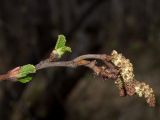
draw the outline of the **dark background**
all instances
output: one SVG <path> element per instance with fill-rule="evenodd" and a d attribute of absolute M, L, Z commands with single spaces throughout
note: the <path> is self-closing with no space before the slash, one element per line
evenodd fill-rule
<path fill-rule="evenodd" d="M 137 79 L 142 80 L 151 85 L 155 91 L 158 102 L 160 87 L 160 32 L 160 0 L 0 0 L 0 72 L 1 74 L 17 66 L 30 63 L 32 64 L 36 64 L 47 57 L 54 47 L 58 34 L 62 34 L 66 35 L 68 44 L 73 50 L 72 54 L 66 56 L 63 58 L 69 60 L 80 55 L 90 53 L 105 53 L 109 54 L 114 49 L 122 53 L 132 61 Z M 136 96 L 132 97 L 119 97 L 118 92 L 111 80 L 103 80 L 95 76 L 91 71 L 86 68 L 71 69 L 67 68 L 49 68 L 38 72 L 31 83 L 25 84 L 7 81 L 0 82 L 0 120 L 160 120 L 160 108 L 158 104 L 156 108 L 149 108 L 144 99 Z"/>

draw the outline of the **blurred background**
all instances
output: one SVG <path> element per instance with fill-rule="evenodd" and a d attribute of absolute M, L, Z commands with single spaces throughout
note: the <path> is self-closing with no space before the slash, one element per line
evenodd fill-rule
<path fill-rule="evenodd" d="M 114 49 L 122 53 L 133 62 L 136 76 L 136 79 L 144 81 L 152 86 L 156 94 L 157 102 L 159 98 L 160 84 L 160 73 L 160 0 L 0 0 L 0 74 L 4 73 L 9 70 L 17 66 L 30 63 L 32 64 L 36 64 L 47 57 L 52 50 L 55 44 L 58 35 L 62 34 L 66 35 L 68 44 L 73 50 L 72 54 L 65 55 L 63 60 L 69 60 L 80 55 L 90 53 L 105 53 L 109 54 Z M 49 68 L 38 72 L 34 77 L 33 81 L 27 84 L 15 83 L 8 81 L 0 82 L 0 120 L 160 120 L 160 106 L 158 105 L 154 108 L 149 108 L 144 99 L 136 96 L 132 97 L 119 97 L 118 91 L 112 80 L 103 80 L 95 76 L 91 71 L 86 68 L 71 69 L 69 68 Z"/>

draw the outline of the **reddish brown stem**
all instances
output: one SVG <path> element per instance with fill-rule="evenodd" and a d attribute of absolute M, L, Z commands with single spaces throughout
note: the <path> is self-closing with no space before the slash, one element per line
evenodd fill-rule
<path fill-rule="evenodd" d="M 9 75 L 7 74 L 4 74 L 0 75 L 0 81 L 9 79 Z"/>

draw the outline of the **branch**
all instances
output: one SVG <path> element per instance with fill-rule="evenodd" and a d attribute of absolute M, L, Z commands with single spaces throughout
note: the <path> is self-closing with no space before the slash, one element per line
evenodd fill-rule
<path fill-rule="evenodd" d="M 38 65 L 37 63 L 36 68 L 37 70 L 46 68 L 51 67 L 70 67 L 74 68 L 80 66 L 85 66 L 91 62 L 87 61 L 83 61 L 87 59 L 97 60 L 95 59 L 100 60 L 105 60 L 109 61 L 110 60 L 110 56 L 109 56 L 105 54 L 86 54 L 88 55 L 83 55 L 76 58 L 70 61 L 65 61 L 55 62 L 51 62 L 51 61 L 47 59 L 43 61 L 41 61 Z M 53 59 L 58 59 L 56 58 L 55 58 Z"/>
<path fill-rule="evenodd" d="M 48 58 L 42 61 L 41 61 L 36 65 L 27 64 L 27 65 L 17 67 L 12 70 L 8 71 L 6 74 L 0 75 L 0 81 L 4 80 L 17 81 L 24 83 L 26 83 L 32 80 L 32 77 L 29 75 L 35 73 L 39 70 L 51 67 L 65 67 L 76 68 L 80 66 L 88 67 L 90 69 L 98 76 L 105 80 L 110 79 L 114 80 L 115 84 L 119 90 L 119 92 L 120 96 L 124 96 L 128 95 L 130 96 L 137 95 L 140 97 L 144 97 L 149 105 L 149 106 L 154 107 L 156 102 L 155 100 L 155 96 L 153 92 L 153 89 L 147 84 L 143 82 L 141 82 L 135 79 L 135 76 L 133 72 L 133 66 L 129 59 L 127 59 L 121 54 L 114 50 L 112 52 L 110 55 L 104 54 L 90 54 L 82 55 L 73 59 L 74 60 L 66 61 L 59 61 L 59 60 L 65 52 L 71 52 L 71 48 L 66 46 L 65 45 L 66 41 L 64 36 L 60 35 L 57 42 L 56 46 L 53 50 Z"/>
<path fill-rule="evenodd" d="M 75 59 L 68 61 L 60 61 L 56 62 L 54 61 L 58 60 L 58 56 L 56 52 L 52 52 L 49 58 L 45 60 L 41 61 L 36 65 L 35 66 L 36 71 L 47 68 L 52 67 L 66 67 L 75 68 L 80 66 L 84 66 L 89 68 L 93 70 L 97 75 L 101 75 L 100 74 L 104 77 L 102 78 L 116 78 L 119 72 L 117 69 L 113 68 L 113 64 L 112 66 L 109 62 L 106 62 L 111 60 L 111 56 L 110 55 L 102 54 L 88 54 L 77 57 Z M 12 81 L 16 81 L 16 76 L 18 73 L 20 69 L 20 67 L 18 67 L 10 71 L 3 75 L 0 75 L 0 80 L 5 80 L 7 79 Z M 97 60 L 101 60 L 104 64 L 103 66 L 96 66 Z M 55 56 L 54 58 L 52 57 Z M 103 73 L 106 72 L 105 74 Z"/>

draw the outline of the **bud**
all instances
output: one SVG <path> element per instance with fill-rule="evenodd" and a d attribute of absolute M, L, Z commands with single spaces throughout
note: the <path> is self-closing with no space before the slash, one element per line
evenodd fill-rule
<path fill-rule="evenodd" d="M 36 71 L 36 69 L 34 65 L 28 64 L 20 67 L 17 67 L 12 70 L 8 72 L 9 78 L 16 81 L 19 81 L 23 83 L 24 83 L 28 82 L 33 79 L 27 75 L 29 75 L 29 74 L 37 72 Z"/>

